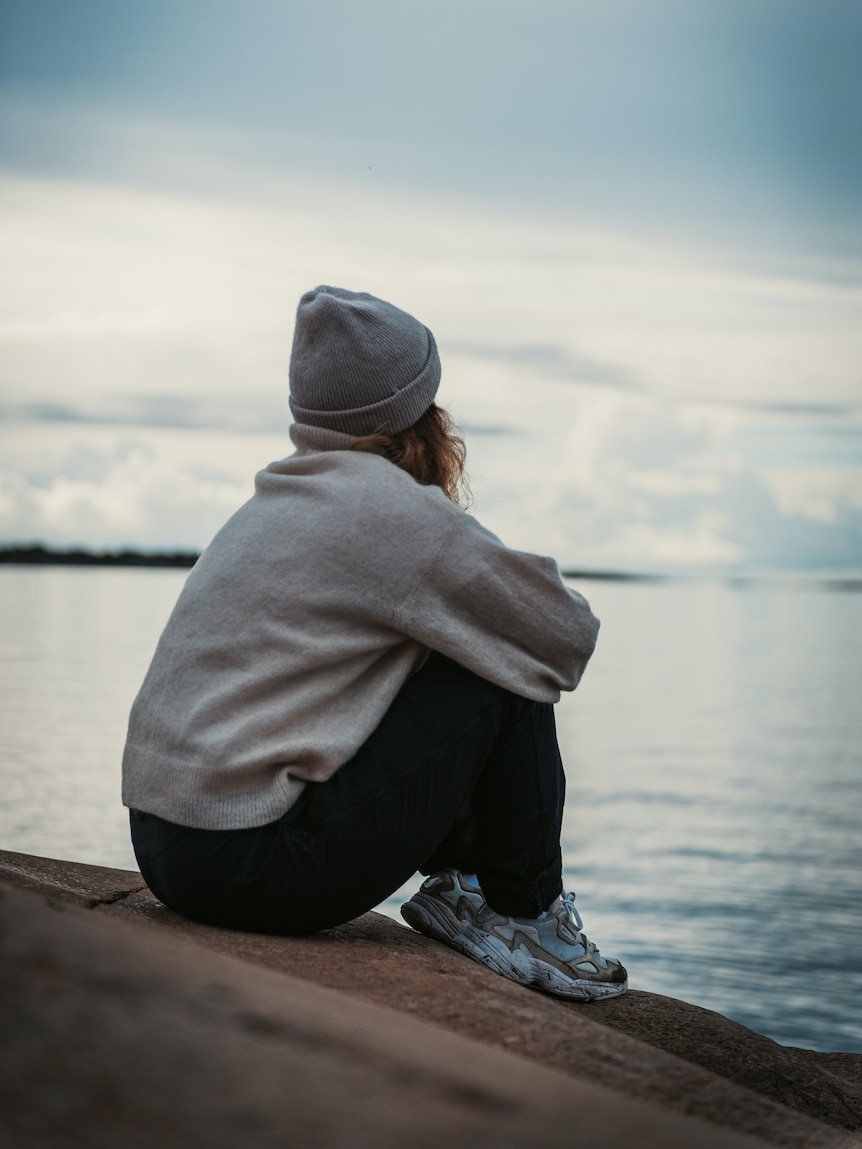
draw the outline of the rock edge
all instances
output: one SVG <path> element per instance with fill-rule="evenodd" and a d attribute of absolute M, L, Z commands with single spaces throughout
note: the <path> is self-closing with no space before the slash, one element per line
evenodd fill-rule
<path fill-rule="evenodd" d="M 525 990 L 375 913 L 311 938 L 290 939 L 244 934 L 196 925 L 172 913 L 151 897 L 138 873 L 0 852 L 0 881 L 35 894 L 35 906 L 54 921 L 56 950 L 62 954 L 62 934 L 80 929 L 77 918 L 103 929 L 92 945 L 102 961 L 125 946 L 125 926 L 137 926 L 137 948 L 158 963 L 179 947 L 194 953 L 201 968 L 218 954 L 230 961 L 242 994 L 265 978 L 279 978 L 284 1002 L 337 991 L 337 1006 L 328 997 L 319 1008 L 321 1031 L 331 1016 L 360 1007 L 371 1011 L 370 1033 L 390 1033 L 395 1019 L 411 1036 L 398 1057 L 431 1055 L 442 1029 L 469 1041 L 470 1055 L 459 1054 L 462 1062 L 477 1065 L 492 1054 L 503 1061 L 491 1075 L 507 1083 L 507 1096 L 533 1074 L 547 1071 L 566 1082 L 582 1113 L 600 1109 L 609 1086 L 616 1091 L 618 1109 L 627 1097 L 646 1107 L 649 1117 L 639 1117 L 643 1128 L 690 1116 L 728 1144 L 743 1144 L 736 1134 L 754 1135 L 767 1143 L 792 1146 L 861 1145 L 854 1132 L 862 1128 L 862 1056 L 786 1049 L 712 1012 L 653 994 L 631 993 L 616 1001 L 589 1005 L 562 1003 Z M 184 1013 L 177 1000 L 194 1008 L 195 996 L 175 973 L 152 1008 L 163 1008 L 168 997 L 178 1019 Z M 386 1111 L 404 1113 L 407 1098 L 416 1105 L 415 1089 L 395 1088 Z M 434 1120 L 438 1138 L 447 1121 L 459 1128 L 466 1118 L 443 1107 Z M 399 1144 L 393 1132 L 379 1127 L 377 1144 Z M 530 1135 L 533 1144 L 557 1144 L 541 1137 L 535 1126 Z M 126 992 L 133 993 L 135 980 L 125 966 Z M 117 1020 L 100 1013 L 107 1034 Z M 483 1130 L 496 1128 L 490 1112 L 485 1114 Z M 23 985 L 39 980 L 28 965 Z M 229 1047 L 248 1039 L 231 1031 Z M 60 915 L 46 911 L 46 904 L 69 911 Z M 694 1143 L 706 1146 L 702 1126 Z M 39 998 L 35 998 L 34 1026 L 40 1015 Z M 596 1144 L 631 1144 L 606 1138 Z M 417 1144 L 415 1128 L 404 1143 Z M 70 985 L 83 975 L 66 973 Z M 611 1136 L 606 1114 L 600 1126 Z M 302 1097 L 315 1094 L 307 1082 Z M 514 1135 L 518 1120 L 507 1125 Z M 218 1071 L 229 1077 L 227 1064 Z"/>

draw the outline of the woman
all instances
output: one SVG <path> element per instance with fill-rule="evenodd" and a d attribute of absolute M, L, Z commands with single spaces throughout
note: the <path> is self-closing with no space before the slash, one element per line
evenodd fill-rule
<path fill-rule="evenodd" d="M 457 505 L 465 451 L 446 414 L 434 405 L 441 370 L 433 334 L 413 317 L 374 296 L 323 286 L 306 293 L 299 302 L 290 370 L 293 454 L 257 474 L 255 494 L 218 533 L 187 579 L 132 710 L 124 759 L 124 789 L 137 859 L 149 887 L 165 904 L 198 921 L 254 931 L 299 935 L 337 925 L 375 906 L 419 869 L 431 875 L 401 912 L 410 924 L 509 977 L 565 997 L 597 998 L 625 992 L 626 971 L 587 941 L 571 895 L 562 893 L 560 840 L 564 779 L 552 709 L 561 689 L 574 690 L 593 649 L 598 625 L 583 597 L 564 587 L 554 561 L 510 550 Z"/>

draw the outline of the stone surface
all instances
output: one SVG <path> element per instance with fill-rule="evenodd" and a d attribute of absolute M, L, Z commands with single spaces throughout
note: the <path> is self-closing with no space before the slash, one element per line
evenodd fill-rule
<path fill-rule="evenodd" d="M 510 1059 L 519 1066 L 551 1067 L 582 1085 L 607 1087 L 662 1108 L 656 1112 L 688 1114 L 783 1145 L 859 1145 L 862 1122 L 861 1056 L 817 1053 L 784 1048 L 712 1012 L 656 995 L 635 991 L 615 1001 L 583 1005 L 557 1002 L 503 980 L 451 951 L 374 913 L 310 938 L 290 939 L 238 933 L 196 925 L 172 913 L 150 896 L 139 874 L 0 852 L 0 878 L 59 906 L 73 904 L 98 911 L 91 918 L 123 919 L 150 927 L 148 937 L 172 943 L 181 939 L 259 967 L 350 995 L 350 1004 L 376 1003 L 422 1020 L 482 1044 L 483 1056 L 493 1048 L 519 1055 Z"/>
<path fill-rule="evenodd" d="M 219 954 L 136 923 L 113 921 L 72 905 L 46 905 L 35 893 L 0 888 L 0 1143 L 7 1149 L 108 1149 L 282 1147 L 365 1149 L 447 1146 L 451 1149 L 564 1149 L 575 1141 L 600 1149 L 637 1145 L 649 1149 L 756 1149 L 760 1142 L 617 1095 L 363 1001 Z"/>

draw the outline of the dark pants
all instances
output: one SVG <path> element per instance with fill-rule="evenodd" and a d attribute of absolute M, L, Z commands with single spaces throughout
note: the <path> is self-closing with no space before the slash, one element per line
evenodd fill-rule
<path fill-rule="evenodd" d="M 132 840 L 141 871 L 149 887 L 164 903 L 196 921 L 258 932 L 300 935 L 343 923 L 376 906 L 420 869 L 425 873 L 451 866 L 477 874 L 488 902 L 500 913 L 535 917 L 562 891 L 560 838 L 565 782 L 551 705 L 528 701 L 488 682 L 442 656 L 434 655 L 409 679 L 370 738 L 327 782 L 308 784 L 296 804 L 278 821 L 251 829 L 211 831 L 178 826 L 150 814 L 131 811 Z"/>

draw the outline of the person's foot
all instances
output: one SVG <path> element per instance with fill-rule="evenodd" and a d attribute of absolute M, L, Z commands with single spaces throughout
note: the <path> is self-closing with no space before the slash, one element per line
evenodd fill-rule
<path fill-rule="evenodd" d="M 582 931 L 582 922 L 571 893 L 563 893 L 552 905 L 544 918 L 534 919 L 498 915 L 486 902 L 473 919 L 452 941 L 455 948 L 507 978 L 558 997 L 577 1000 L 589 1000 L 619 996 L 627 990 L 627 972 L 617 960 L 603 957 Z"/>
<path fill-rule="evenodd" d="M 482 892 L 474 875 L 467 875 L 455 869 L 449 868 L 428 876 L 415 895 L 401 907 L 401 915 L 412 928 L 425 935 L 449 945 L 473 919 L 484 902 Z"/>

